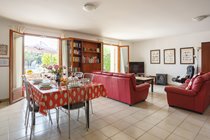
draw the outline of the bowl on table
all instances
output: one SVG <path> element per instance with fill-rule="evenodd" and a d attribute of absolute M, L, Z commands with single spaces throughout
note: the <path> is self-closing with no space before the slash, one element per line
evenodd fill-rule
<path fill-rule="evenodd" d="M 33 84 L 38 84 L 42 83 L 43 79 L 34 79 L 32 80 Z"/>
<path fill-rule="evenodd" d="M 52 88 L 51 83 L 40 83 L 39 85 L 39 89 L 46 89 L 44 90 L 48 89 L 51 89 Z"/>

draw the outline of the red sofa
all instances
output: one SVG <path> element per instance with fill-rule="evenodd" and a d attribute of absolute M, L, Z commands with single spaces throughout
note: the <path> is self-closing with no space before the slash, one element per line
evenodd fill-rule
<path fill-rule="evenodd" d="M 189 81 L 188 79 L 183 85 L 177 87 L 173 86 L 169 86 L 165 87 L 165 91 L 167 92 L 167 98 L 169 106 L 173 106 L 182 108 L 194 111 L 199 113 L 203 113 L 210 103 L 210 72 L 202 75 L 200 75 L 193 79 L 189 85 L 190 79 Z M 190 85 L 191 85 L 190 89 L 189 86 Z"/>
<path fill-rule="evenodd" d="M 134 74 L 124 74 L 120 73 L 102 72 L 94 72 L 93 82 L 95 82 L 102 83 L 104 86 L 107 92 L 107 97 L 127 104 L 132 105 L 141 101 L 143 101 L 147 98 L 150 85 L 147 83 L 142 84 L 140 85 L 136 85 L 136 80 Z"/>

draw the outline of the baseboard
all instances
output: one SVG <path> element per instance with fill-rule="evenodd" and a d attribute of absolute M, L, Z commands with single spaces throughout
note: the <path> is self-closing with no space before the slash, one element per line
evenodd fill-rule
<path fill-rule="evenodd" d="M 7 99 L 0 99 L 0 103 L 5 102 L 9 102 L 9 98 L 5 98 Z"/>

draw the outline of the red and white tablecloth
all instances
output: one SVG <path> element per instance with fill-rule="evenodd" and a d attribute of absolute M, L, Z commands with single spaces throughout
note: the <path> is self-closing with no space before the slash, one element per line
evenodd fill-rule
<path fill-rule="evenodd" d="M 31 81 L 29 87 L 31 90 L 31 92 L 33 95 L 34 100 L 39 104 L 39 112 L 44 115 L 47 115 L 47 110 L 51 109 L 68 104 L 68 93 L 69 95 L 69 103 L 71 104 L 89 100 L 100 97 L 101 96 L 106 96 L 106 91 L 103 85 L 98 83 L 93 83 L 80 87 L 76 88 L 72 88 L 67 91 L 66 88 L 67 87 L 53 88 L 49 90 L 40 90 L 38 86 L 39 85 L 34 85 Z"/>

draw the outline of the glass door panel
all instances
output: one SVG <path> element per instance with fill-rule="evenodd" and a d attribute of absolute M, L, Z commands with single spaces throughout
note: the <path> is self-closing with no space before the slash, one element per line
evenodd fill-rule
<path fill-rule="evenodd" d="M 103 48 L 103 70 L 109 72 L 118 72 L 118 46 L 106 45 L 104 45 Z"/>
<path fill-rule="evenodd" d="M 71 62 L 71 58 L 70 55 L 71 57 L 70 48 L 70 40 L 61 39 L 63 40 L 61 40 L 62 42 L 62 66 L 65 66 L 66 67 L 66 71 L 65 69 L 64 73 L 68 78 L 68 73 Z"/>
<path fill-rule="evenodd" d="M 24 96 L 24 94 L 22 90 L 22 84 L 23 66 L 23 54 L 24 38 L 23 34 L 16 32 L 11 31 L 10 34 L 10 40 L 11 44 L 10 49 L 10 56 L 11 60 L 10 65 L 10 103 L 13 103 L 23 98 Z"/>
<path fill-rule="evenodd" d="M 129 71 L 129 50 L 128 46 L 121 46 L 120 49 L 120 72 L 123 73 L 128 73 Z"/>

